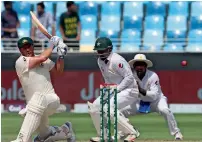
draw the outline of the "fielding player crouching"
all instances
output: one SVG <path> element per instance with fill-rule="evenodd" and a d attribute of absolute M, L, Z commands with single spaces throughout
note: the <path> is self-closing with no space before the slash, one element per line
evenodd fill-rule
<path fill-rule="evenodd" d="M 48 117 L 55 113 L 56 109 L 60 106 L 60 99 L 56 94 L 52 85 L 51 81 L 50 74 L 54 73 L 55 74 L 59 74 L 63 72 L 64 66 L 64 57 L 67 52 L 67 46 L 64 44 L 62 39 L 54 35 L 50 40 L 51 47 L 50 47 L 43 51 L 40 55 L 36 56 L 34 53 L 34 47 L 32 39 L 28 37 L 21 38 L 18 42 L 18 47 L 22 55 L 17 59 L 15 66 L 16 70 L 18 76 L 24 92 L 27 105 L 27 109 L 26 114 L 19 133 L 16 140 L 12 142 L 31 142 L 32 135 L 35 131 L 39 133 L 38 138 L 37 136 L 38 141 L 44 141 L 49 138 L 50 134 L 51 136 L 53 131 L 50 126 L 49 128 L 48 121 Z M 71 123 L 67 123 L 66 128 L 66 134 L 58 140 L 62 140 L 70 138 L 70 140 L 72 135 L 70 135 L 72 129 L 71 127 Z M 49 58 L 55 46 L 57 48 L 57 52 L 59 56 L 56 63 L 55 63 L 49 59 Z"/>
<path fill-rule="evenodd" d="M 112 42 L 109 38 L 103 37 L 101 37 L 96 40 L 95 44 L 94 49 L 97 53 L 99 57 L 98 60 L 98 65 L 101 71 L 103 77 L 106 84 L 117 84 L 117 109 L 118 129 L 120 132 L 118 135 L 118 139 L 124 139 L 125 142 L 133 142 L 140 134 L 129 122 L 129 120 L 124 117 L 118 110 L 123 108 L 134 102 L 138 99 L 138 94 L 139 94 L 137 85 L 135 81 L 131 70 L 129 65 L 125 59 L 121 56 L 119 54 L 115 53 L 112 52 L 113 47 Z M 97 132 L 98 137 L 92 137 L 90 141 L 95 142 L 101 141 L 100 140 L 100 135 L 101 137 L 100 128 L 100 97 L 98 97 L 92 104 L 88 102 L 89 112 Z M 114 100 L 114 96 L 112 95 L 111 96 L 110 102 L 111 106 L 110 106 L 112 111 L 113 110 Z M 114 112 L 110 111 L 111 119 L 113 118 Z M 104 112 L 106 115 L 106 104 L 104 107 Z M 106 117 L 105 115 L 104 121 L 106 122 Z M 106 139 L 106 135 L 105 133 L 105 138 L 103 139 Z M 106 129 L 103 131 L 106 132 Z M 112 137 L 113 141 L 114 137 Z M 106 96 L 103 97 L 107 98 Z"/>
<path fill-rule="evenodd" d="M 137 54 L 134 58 L 133 60 L 129 61 L 129 63 L 133 71 L 134 76 L 138 84 L 140 99 L 140 101 L 134 103 L 121 110 L 122 113 L 127 117 L 131 115 L 133 115 L 143 113 L 156 112 L 162 115 L 165 119 L 167 121 L 171 136 L 172 135 L 174 135 L 176 140 L 182 140 L 183 138 L 182 133 L 181 135 L 180 130 L 178 127 L 174 116 L 170 109 L 168 108 L 167 99 L 162 92 L 160 84 L 158 75 L 154 72 L 147 69 L 148 67 L 152 67 L 153 63 L 149 60 L 147 60 L 145 55 L 143 54 Z"/>

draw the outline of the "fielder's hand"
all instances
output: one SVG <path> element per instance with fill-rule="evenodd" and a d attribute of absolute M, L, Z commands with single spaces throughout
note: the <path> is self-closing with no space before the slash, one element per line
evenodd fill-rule
<path fill-rule="evenodd" d="M 142 94 L 144 96 L 146 96 L 146 90 L 140 87 L 139 82 L 137 80 L 138 89 L 141 95 Z"/>
<path fill-rule="evenodd" d="M 51 43 L 55 46 L 57 46 L 62 43 L 63 43 L 63 39 L 57 36 L 52 36 L 50 40 L 50 44 Z"/>

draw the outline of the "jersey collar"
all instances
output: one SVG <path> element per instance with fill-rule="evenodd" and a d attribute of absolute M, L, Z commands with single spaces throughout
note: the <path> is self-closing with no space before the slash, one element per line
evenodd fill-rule
<path fill-rule="evenodd" d="M 106 64 L 109 64 L 110 60 L 111 60 L 112 56 L 113 53 L 111 52 L 107 58 L 106 57 L 106 61 L 105 59 L 104 61 L 100 59 L 100 60 Z"/>

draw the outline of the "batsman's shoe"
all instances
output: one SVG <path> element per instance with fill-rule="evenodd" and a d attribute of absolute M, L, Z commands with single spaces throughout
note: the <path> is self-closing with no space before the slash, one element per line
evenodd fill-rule
<path fill-rule="evenodd" d="M 52 142 L 59 141 L 64 140 L 62 141 L 66 140 L 68 142 L 75 142 L 75 135 L 73 131 L 71 122 L 66 122 L 66 123 L 61 126 L 62 127 L 54 126 L 50 126 L 52 131 L 52 135 L 51 135 L 43 142 Z"/>
<path fill-rule="evenodd" d="M 100 137 L 93 137 L 89 140 L 92 142 L 99 142 L 100 141 Z"/>
<path fill-rule="evenodd" d="M 182 136 L 181 132 L 177 132 L 175 135 L 175 140 L 183 140 L 183 134 Z"/>
<path fill-rule="evenodd" d="M 34 138 L 33 142 L 41 142 L 43 141 L 39 139 L 38 135 Z"/>
<path fill-rule="evenodd" d="M 121 131 L 119 131 L 117 135 L 117 140 L 124 140 L 127 136 L 128 135 L 123 135 L 125 134 Z M 115 140 L 115 136 L 112 136 L 112 139 Z"/>
<path fill-rule="evenodd" d="M 65 124 L 69 129 L 69 137 L 67 138 L 67 142 L 75 142 L 76 140 L 75 134 L 73 130 L 72 123 L 70 122 L 66 122 Z"/>
<path fill-rule="evenodd" d="M 137 130 L 137 134 L 129 134 L 124 140 L 124 142 L 134 142 L 136 139 L 137 138 L 141 135 L 140 134 Z"/>
<path fill-rule="evenodd" d="M 92 137 L 90 140 L 90 142 L 100 142 L 101 141 L 100 137 Z M 113 138 L 111 138 L 110 142 L 113 142 Z M 105 141 L 107 141 L 106 139 Z"/>
<path fill-rule="evenodd" d="M 127 136 L 124 140 L 124 142 L 134 142 L 136 140 L 136 136 L 133 134 L 131 134 Z"/>

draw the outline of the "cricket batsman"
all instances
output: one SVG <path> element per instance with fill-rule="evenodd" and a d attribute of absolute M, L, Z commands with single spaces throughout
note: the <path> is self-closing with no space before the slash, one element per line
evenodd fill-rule
<path fill-rule="evenodd" d="M 183 138 L 179 128 L 178 127 L 174 116 L 170 109 L 168 108 L 167 99 L 162 92 L 160 84 L 158 75 L 154 72 L 149 70 L 148 68 L 153 66 L 153 63 L 149 60 L 148 60 L 144 54 L 139 54 L 135 55 L 134 59 L 129 61 L 129 64 L 133 71 L 133 74 L 137 82 L 138 86 L 140 101 L 134 103 L 121 110 L 121 111 L 126 117 L 137 114 L 144 113 L 146 114 L 150 112 L 156 112 L 163 116 L 167 122 L 170 132 L 171 135 L 174 135 L 176 140 L 182 140 Z"/>
<path fill-rule="evenodd" d="M 18 40 L 18 47 L 20 51 L 21 55 L 17 60 L 15 66 L 17 74 L 21 84 L 24 91 L 27 107 L 26 114 L 19 133 L 16 140 L 11 142 L 31 142 L 32 135 L 35 131 L 38 132 L 38 141 L 45 141 L 52 134 L 52 130 L 50 128 L 48 124 L 48 117 L 55 113 L 56 109 L 60 106 L 60 100 L 55 92 L 51 82 L 50 74 L 62 74 L 64 67 L 64 57 L 67 52 L 67 46 L 64 44 L 62 39 L 54 35 L 50 40 L 51 47 L 46 49 L 39 55 L 34 55 L 34 47 L 33 40 L 28 37 L 24 37 Z M 68 139 L 70 135 L 72 129 L 71 128 L 70 123 L 68 123 L 65 128 L 67 133 L 62 137 L 58 140 Z M 58 58 L 55 64 L 49 58 L 53 51 L 54 47 L 57 48 Z"/>
<path fill-rule="evenodd" d="M 125 59 L 119 55 L 115 53 L 112 53 L 113 46 L 111 40 L 105 37 L 101 37 L 97 39 L 95 43 L 94 50 L 96 50 L 99 57 L 98 60 L 98 65 L 101 71 L 103 77 L 106 84 L 117 84 L 117 108 L 120 109 L 125 107 L 132 103 L 136 100 L 138 99 L 138 88 L 129 65 Z M 131 142 L 135 140 L 140 134 L 129 122 L 128 118 L 127 120 L 117 109 L 118 113 L 118 130 L 120 131 L 118 139 L 125 138 L 124 141 L 127 142 Z M 96 142 L 100 141 L 100 97 L 98 97 L 93 103 L 93 104 L 88 102 L 89 112 L 97 132 L 98 136 L 99 137 L 93 137 L 89 140 Z M 114 101 L 114 97 L 112 95 L 111 97 L 110 102 L 112 109 L 110 110 L 113 110 Z M 111 111 L 111 118 L 112 120 L 114 111 Z M 105 135 L 105 140 L 106 138 L 106 133 Z M 106 112 L 106 108 L 104 111 Z"/>

